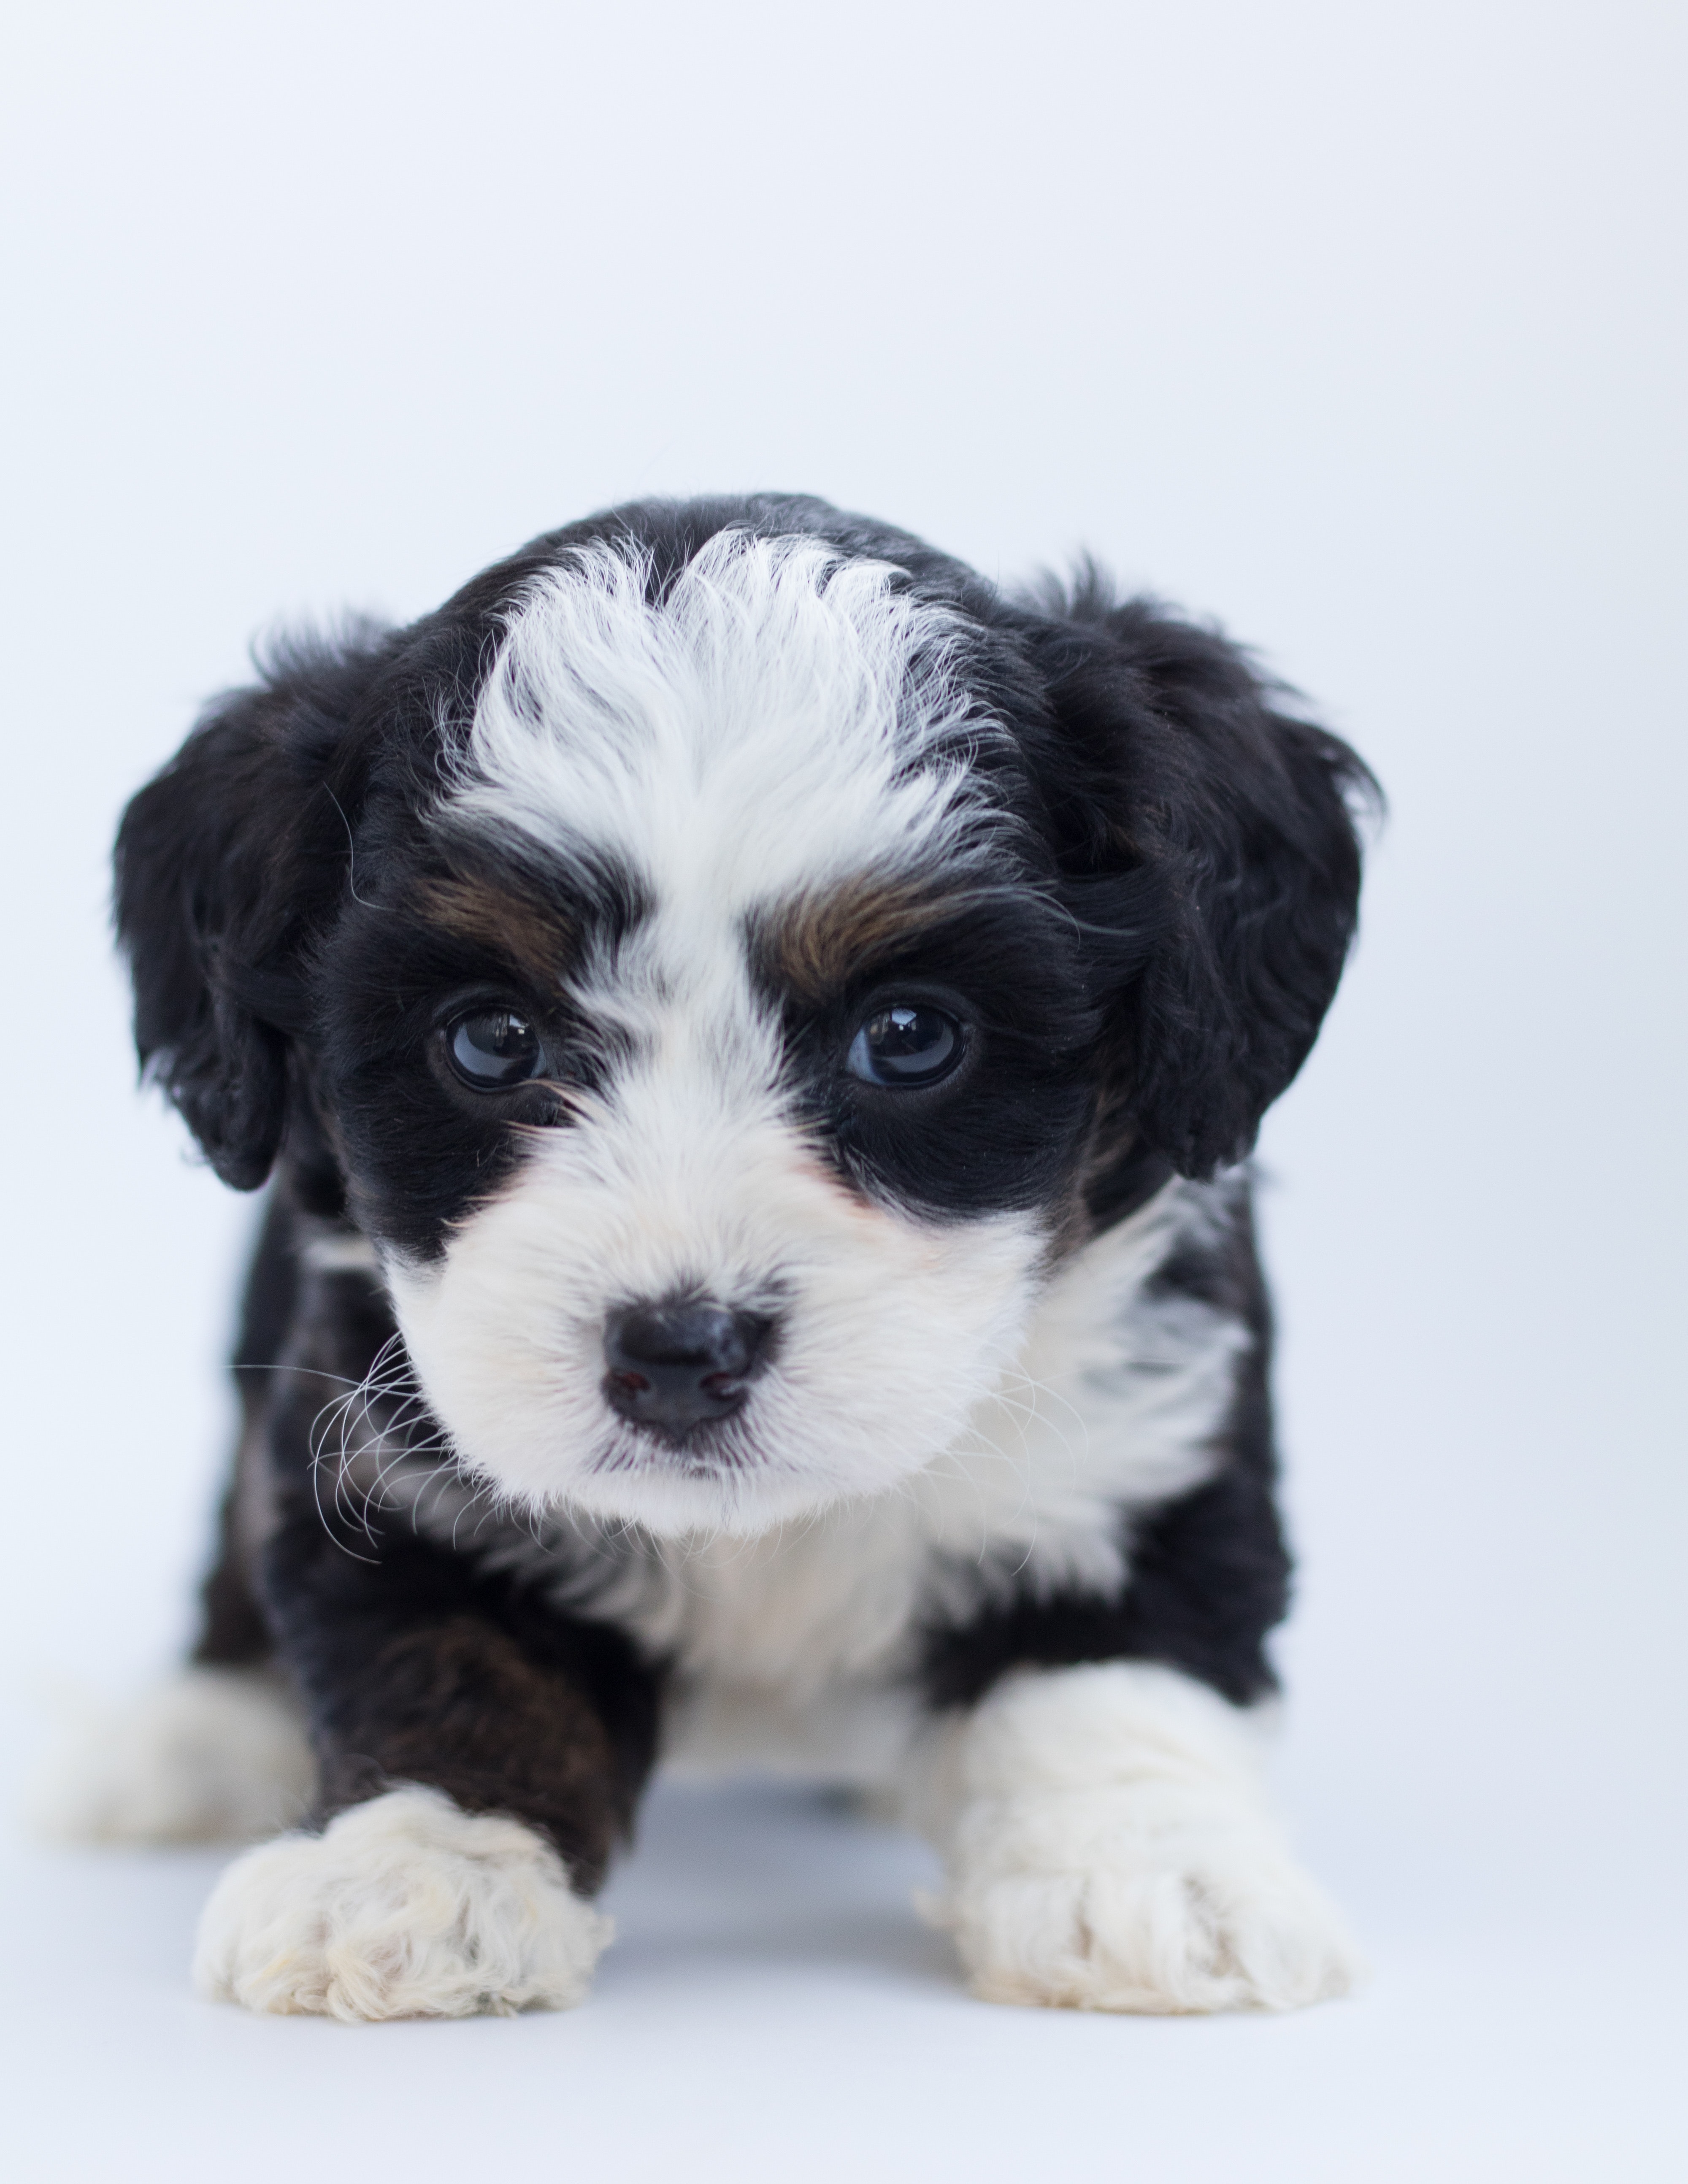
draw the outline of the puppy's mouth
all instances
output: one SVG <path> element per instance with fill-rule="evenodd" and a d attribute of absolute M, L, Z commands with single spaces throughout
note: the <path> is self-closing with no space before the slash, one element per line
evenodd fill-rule
<path fill-rule="evenodd" d="M 713 1481 L 769 1467 L 767 1458 L 755 1447 L 734 1407 L 717 1417 L 680 1424 L 654 1418 L 627 1423 L 595 1457 L 590 1468 L 599 1475 L 625 1474 L 641 1470 L 660 1470 L 671 1477 Z"/>

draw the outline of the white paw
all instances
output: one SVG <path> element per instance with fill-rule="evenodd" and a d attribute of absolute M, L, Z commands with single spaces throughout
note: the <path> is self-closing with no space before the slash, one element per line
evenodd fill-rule
<path fill-rule="evenodd" d="M 1150 2013 L 1293 2008 L 1347 1992 L 1359 1967 L 1339 1914 L 1286 1851 L 1265 1800 L 1244 1720 L 1205 1689 L 1166 1669 L 1111 1664 L 1050 1674 L 1008 1685 L 987 1701 L 964 1731 L 949 1840 L 950 1885 L 933 1915 L 952 1930 L 977 1993 L 989 2000 Z"/>
<path fill-rule="evenodd" d="M 1313 1884 L 1273 1841 L 1245 1828 L 1194 1830 L 1180 1821 L 1168 1833 L 1134 1797 L 1095 1792 L 1021 1801 L 969 1814 L 940 1918 L 952 1930 L 975 1992 L 987 2000 L 1147 2013 L 1294 2008 L 1347 1992 L 1357 1968 L 1339 1917 Z"/>
<path fill-rule="evenodd" d="M 95 1711 L 72 1724 L 31 1797 L 31 1816 L 41 1833 L 66 1841 L 131 1844 L 253 1840 L 298 1822 L 309 1808 L 315 1773 L 298 1711 L 280 1681 L 263 1672 L 196 1668 L 151 1691 L 122 1713 Z"/>
<path fill-rule="evenodd" d="M 339 1814 L 321 1835 L 291 1835 L 248 1852 L 226 1872 L 203 1914 L 193 1971 L 200 1994 L 261 2011 L 326 2014 L 348 2021 L 567 2007 L 584 1998 L 595 1964 L 613 1931 L 610 1920 L 572 1892 L 560 1857 L 536 1832 L 512 1819 L 467 1815 L 437 1790 L 399 1788 Z"/>

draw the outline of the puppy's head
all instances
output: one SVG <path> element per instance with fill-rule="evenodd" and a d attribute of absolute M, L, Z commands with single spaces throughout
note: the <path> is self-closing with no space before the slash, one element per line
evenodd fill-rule
<path fill-rule="evenodd" d="M 374 1241 L 421 1384 L 465 1467 L 511 1497 L 680 1532 L 749 1530 L 891 1484 L 946 1447 L 1011 1362 L 1030 1305 L 1050 1263 L 1165 1179 L 1237 1159 L 1312 1041 L 1351 935 L 1359 862 L 1345 798 L 1365 777 L 1342 745 L 1273 711 L 1240 654 L 1141 604 L 1115 608 L 1099 584 L 1016 604 L 911 539 L 803 500 L 628 509 L 538 542 L 419 625 L 280 657 L 259 688 L 224 700 L 129 810 L 119 842 L 119 924 L 136 979 L 138 1045 L 227 1180 L 253 1188 L 280 1156 L 308 1208 L 348 1214 Z"/>

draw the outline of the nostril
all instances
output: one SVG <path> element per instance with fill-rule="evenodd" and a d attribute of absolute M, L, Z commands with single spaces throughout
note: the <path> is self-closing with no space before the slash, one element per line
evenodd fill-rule
<path fill-rule="evenodd" d="M 610 1405 L 631 1419 L 680 1435 L 705 1419 L 724 1416 L 743 1405 L 749 1381 L 763 1362 L 771 1324 L 766 1318 L 693 1298 L 666 1304 L 628 1306 L 612 1312 L 605 1322 L 604 1346 L 607 1370 L 602 1388 Z"/>

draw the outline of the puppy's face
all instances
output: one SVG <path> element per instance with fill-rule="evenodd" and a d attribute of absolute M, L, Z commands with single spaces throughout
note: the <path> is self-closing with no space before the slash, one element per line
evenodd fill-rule
<path fill-rule="evenodd" d="M 1093 1100 L 1085 1065 L 1095 1033 L 1073 921 L 1055 903 L 1048 851 L 1024 816 L 1010 739 L 967 678 L 967 632 L 953 616 L 898 594 L 883 565 L 838 565 L 817 543 L 724 539 L 704 549 L 655 600 L 636 559 L 599 549 L 532 583 L 504 618 L 498 654 L 433 794 L 407 827 L 398 810 L 319 969 L 323 1082 L 360 1221 L 378 1240 L 403 1334 L 430 1405 L 471 1470 L 534 1508 L 562 1502 L 660 1531 L 753 1530 L 891 1484 L 947 1445 L 1009 1362 L 1070 1195 Z"/>
<path fill-rule="evenodd" d="M 640 505 L 541 540 L 413 627 L 289 652 L 258 688 L 222 700 L 129 810 L 118 842 L 118 923 L 136 975 L 137 1045 L 228 1181 L 253 1188 L 279 1156 L 301 1203 L 348 1214 L 374 1240 L 423 1393 L 462 1464 L 508 1497 L 682 1532 L 764 1527 L 890 1485 L 945 1448 L 1006 1370 L 1051 1257 L 1175 1169 L 1197 1176 L 1245 1151 L 1262 1110 L 1295 1072 L 1333 992 L 1354 920 L 1359 860 L 1344 794 L 1366 777 L 1334 739 L 1275 712 L 1242 655 L 1144 604 L 1115 606 L 1099 585 L 1017 604 L 911 538 L 804 499 Z"/>

